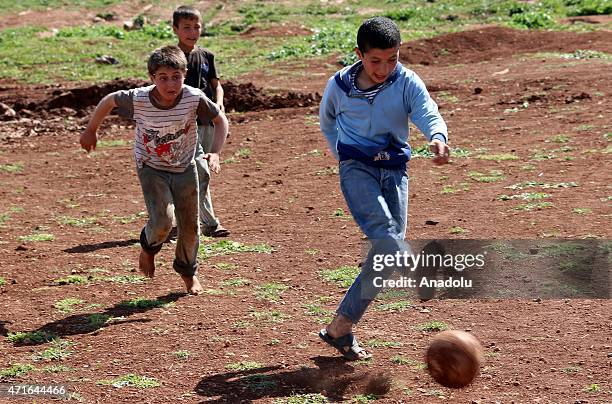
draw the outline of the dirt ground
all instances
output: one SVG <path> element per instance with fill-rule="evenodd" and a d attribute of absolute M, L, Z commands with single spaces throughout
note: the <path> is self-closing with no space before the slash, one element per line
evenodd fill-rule
<path fill-rule="evenodd" d="M 34 88 L 6 81 L 0 84 L 0 101 L 14 108 L 17 117 L 0 122 L 0 278 L 0 334 L 43 331 L 69 342 L 71 354 L 61 360 L 33 360 L 53 342 L 12 343 L 0 338 L 0 370 L 18 363 L 31 363 L 37 368 L 22 376 L 1 378 L 3 383 L 64 383 L 85 402 L 270 402 L 296 394 L 319 393 L 334 401 L 377 392 L 379 378 L 392 378 L 392 388 L 379 402 L 434 403 L 612 403 L 612 305 L 608 299 L 458 299 L 418 301 L 387 312 L 380 305 L 403 302 L 402 298 L 376 301 L 355 332 L 374 355 L 372 362 L 346 363 L 318 339 L 317 333 L 345 290 L 321 278 L 320 271 L 361 262 L 362 234 L 350 218 L 339 188 L 337 171 L 318 127 L 318 101 L 328 77 L 339 67 L 331 59 L 303 68 L 284 62 L 285 76 L 251 73 L 228 85 L 228 108 L 232 131 L 222 157 L 225 162 L 212 184 L 215 211 L 232 233 L 231 240 L 249 245 L 267 243 L 273 253 L 243 253 L 207 258 L 200 263 L 200 278 L 207 292 L 197 298 L 183 295 L 180 277 L 172 271 L 173 245 L 163 246 L 155 279 L 142 283 L 109 282 L 109 277 L 136 275 L 138 234 L 147 219 L 130 149 L 134 126 L 118 118 L 107 119 L 100 132 L 106 145 L 90 156 L 79 150 L 78 136 L 100 95 L 130 81 L 77 89 L 66 85 Z M 612 32 L 586 34 L 519 32 L 496 27 L 404 44 L 401 59 L 424 79 L 450 128 L 450 142 L 456 154 L 449 165 L 437 167 L 423 157 L 410 161 L 409 239 L 483 239 L 610 238 L 611 197 L 610 152 L 610 62 L 599 58 L 561 58 L 557 54 L 588 50 L 612 53 Z M 424 352 L 435 332 L 418 330 L 419 325 L 436 320 L 472 333 L 483 343 L 486 360 L 477 379 L 467 388 L 452 391 L 436 384 L 422 367 Z M 152 388 L 114 387 L 99 383 L 129 374 L 152 377 L 162 385 Z M 499 196 L 545 191 L 549 205 L 532 205 Z M 141 297 L 170 303 L 161 307 L 126 307 L 119 302 Z M 262 286 L 273 282 L 287 286 L 278 299 L 261 297 Z M 53 304 L 68 297 L 82 300 L 70 313 L 59 311 Z M 89 282 L 78 284 L 55 281 L 70 275 L 81 275 Z M 52 241 L 31 241 L 22 237 L 52 233 Z M 103 325 L 90 320 L 95 313 L 115 320 Z M 68 368 L 52 374 L 41 370 L 57 363 Z M 410 138 L 414 149 L 425 142 L 415 131 Z M 530 182 L 534 188 L 508 189 L 514 184 Z M 264 367 L 249 370 L 245 363 L 256 362 Z M 513 154 L 518 159 L 496 161 Z"/>

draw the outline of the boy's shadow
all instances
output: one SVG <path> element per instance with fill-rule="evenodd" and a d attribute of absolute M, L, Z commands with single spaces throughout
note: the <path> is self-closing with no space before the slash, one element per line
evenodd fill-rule
<path fill-rule="evenodd" d="M 125 323 L 138 322 L 149 322 L 149 319 L 137 319 L 129 320 L 125 318 L 138 313 L 142 313 L 152 309 L 162 307 L 166 304 L 177 301 L 181 297 L 186 295 L 186 293 L 170 293 L 154 300 L 138 301 L 133 304 L 129 302 L 121 302 L 107 309 L 101 313 L 91 313 L 75 314 L 53 322 L 44 325 L 28 333 L 33 335 L 22 341 L 13 343 L 15 346 L 38 345 L 46 343 L 55 338 L 71 335 L 93 333 L 102 328 Z M 3 325 L 4 331 L 7 331 Z"/>
<path fill-rule="evenodd" d="M 321 394 L 333 400 L 341 400 L 351 387 L 351 393 L 382 394 L 386 392 L 377 391 L 382 379 L 381 375 L 374 376 L 367 372 L 355 372 L 355 368 L 347 363 L 344 359 L 318 356 L 311 358 L 317 367 L 310 367 L 304 366 L 297 370 L 285 371 L 278 371 L 282 366 L 272 366 L 250 370 L 221 373 L 204 378 L 198 384 L 194 390 L 199 395 L 209 397 L 216 397 L 216 399 L 205 401 L 216 403 L 247 403 L 266 397 L 286 397 L 296 394 Z M 361 391 L 355 392 L 355 387 Z"/>
<path fill-rule="evenodd" d="M 91 244 L 80 245 L 73 247 L 68 248 L 63 250 L 63 252 L 70 253 L 87 253 L 99 250 L 104 249 L 119 247 L 128 247 L 133 245 L 139 243 L 139 239 L 129 239 L 127 240 L 122 240 L 108 241 L 99 243 Z"/>

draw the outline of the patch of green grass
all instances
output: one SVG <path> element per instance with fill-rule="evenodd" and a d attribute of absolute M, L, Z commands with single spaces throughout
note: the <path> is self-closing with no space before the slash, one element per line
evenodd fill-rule
<path fill-rule="evenodd" d="M 563 242 L 546 245 L 542 246 L 542 249 L 545 255 L 547 256 L 556 258 L 566 256 L 575 256 L 581 252 L 585 250 L 585 246 L 579 243 L 569 241 L 567 242 Z"/>
<path fill-rule="evenodd" d="M 255 374 L 251 375 L 248 375 L 241 378 L 237 381 L 249 390 L 259 392 L 261 392 L 275 388 L 277 386 L 277 382 L 273 379 L 271 375 L 259 374 Z"/>
<path fill-rule="evenodd" d="M 592 209 L 588 208 L 575 208 L 571 211 L 574 213 L 582 215 L 588 214 L 592 213 Z"/>
<path fill-rule="evenodd" d="M 248 158 L 251 156 L 252 152 L 250 148 L 240 148 L 240 149 L 236 151 L 235 156 L 241 158 Z"/>
<path fill-rule="evenodd" d="M 36 233 L 29 235 L 25 236 L 21 236 L 20 235 L 19 240 L 25 242 L 41 242 L 52 241 L 56 238 L 53 234 L 45 233 Z"/>
<path fill-rule="evenodd" d="M 291 317 L 288 315 L 277 310 L 270 311 L 253 311 L 250 315 L 259 321 L 262 321 L 274 323 L 280 323 Z"/>
<path fill-rule="evenodd" d="M 559 156 L 551 151 L 537 150 L 532 150 L 533 155 L 532 155 L 531 159 L 535 161 L 543 161 L 548 160 L 555 159 Z"/>
<path fill-rule="evenodd" d="M 72 274 L 62 278 L 55 279 L 53 282 L 58 285 L 77 284 L 86 284 L 92 281 L 94 277 L 90 276 L 85 276 L 76 274 Z"/>
<path fill-rule="evenodd" d="M 317 393 L 311 393 L 309 394 L 297 394 L 287 397 L 279 398 L 274 401 L 274 404 L 322 404 L 331 402 L 325 397 L 321 394 Z"/>
<path fill-rule="evenodd" d="M 519 205 L 514 208 L 515 210 L 526 211 L 538 210 L 550 208 L 554 206 L 553 203 L 549 202 L 540 202 L 536 203 L 531 203 L 523 204 Z"/>
<path fill-rule="evenodd" d="M 71 356 L 73 352 L 69 349 L 74 343 L 64 340 L 58 338 L 53 340 L 49 348 L 39 353 L 33 355 L 32 359 L 36 361 L 42 360 L 51 361 L 60 361 L 65 359 Z"/>
<path fill-rule="evenodd" d="M 366 342 L 366 346 L 373 348 L 397 348 L 402 346 L 403 345 L 401 342 L 391 341 L 387 341 L 376 339 L 371 339 Z"/>
<path fill-rule="evenodd" d="M 0 286 L 5 286 L 7 283 L 6 279 L 2 277 L 0 277 Z"/>
<path fill-rule="evenodd" d="M 417 370 L 422 370 L 426 369 L 427 365 L 425 363 L 418 361 L 413 360 L 400 355 L 396 355 L 392 357 L 391 356 L 390 361 L 396 364 L 401 365 L 409 366 L 414 369 Z"/>
<path fill-rule="evenodd" d="M 132 387 L 142 389 L 158 387 L 162 385 L 154 378 L 139 375 L 135 374 L 128 374 L 118 378 L 110 380 L 100 380 L 95 383 L 98 385 L 110 385 L 116 388 Z"/>
<path fill-rule="evenodd" d="M 239 242 L 228 240 L 221 240 L 216 242 L 208 244 L 201 244 L 199 248 L 198 255 L 199 259 L 206 259 L 211 257 L 239 253 L 247 253 L 249 252 L 269 254 L 274 250 L 265 243 L 253 245 L 247 245 Z"/>
<path fill-rule="evenodd" d="M 167 308 L 175 306 L 174 302 L 168 302 L 163 300 L 157 299 L 147 299 L 143 297 L 138 297 L 128 300 L 124 300 L 117 304 L 117 307 L 123 308 L 134 309 L 142 309 L 163 308 Z"/>
<path fill-rule="evenodd" d="M 477 159 L 500 162 L 505 161 L 518 160 L 520 158 L 518 156 L 511 154 L 495 154 L 491 155 L 482 155 L 476 156 Z"/>
<path fill-rule="evenodd" d="M 332 217 L 344 220 L 349 220 L 350 218 L 342 208 L 338 208 L 333 212 Z"/>
<path fill-rule="evenodd" d="M 16 363 L 11 366 L 7 368 L 0 370 L 0 379 L 5 378 L 12 378 L 22 376 L 36 369 L 33 365 L 27 364 Z"/>
<path fill-rule="evenodd" d="M 577 366 L 570 366 L 563 368 L 562 371 L 564 373 L 570 374 L 572 373 L 576 373 L 582 370 L 581 367 Z"/>
<path fill-rule="evenodd" d="M 98 329 L 103 327 L 113 322 L 125 318 L 123 317 L 115 317 L 107 314 L 99 313 L 93 313 L 86 318 L 90 327 Z"/>
<path fill-rule="evenodd" d="M 341 57 L 340 62 L 345 65 L 352 63 L 357 59 L 353 52 L 355 45 L 355 27 L 351 24 L 329 20 L 326 26 L 321 28 L 315 28 L 315 33 L 309 37 L 300 37 L 289 40 L 278 49 L 269 52 L 268 57 L 269 60 L 276 60 L 290 58 L 307 58 L 315 56 L 321 56 L 333 53 L 341 53 Z"/>
<path fill-rule="evenodd" d="M 578 49 L 572 53 L 566 54 L 561 54 L 560 57 L 564 59 L 575 59 L 582 60 L 591 59 L 595 59 L 612 60 L 612 55 L 604 52 L 592 50 L 588 50 Z"/>
<path fill-rule="evenodd" d="M 192 353 L 186 350 L 181 350 L 173 352 L 174 357 L 180 360 L 186 360 L 193 355 Z"/>
<path fill-rule="evenodd" d="M 377 299 L 380 300 L 384 300 L 403 299 L 409 296 L 409 294 L 407 291 L 399 289 L 390 289 L 385 291 L 378 294 Z"/>
<path fill-rule="evenodd" d="M 58 336 L 54 334 L 42 331 L 37 331 L 33 332 L 23 332 L 11 333 L 9 332 L 6 338 L 7 341 L 14 344 L 38 344 L 48 342 L 54 339 L 58 338 Z"/>
<path fill-rule="evenodd" d="M 336 283 L 340 286 L 345 288 L 349 287 L 360 272 L 360 268 L 353 266 L 342 266 L 336 269 L 332 269 L 324 270 L 320 271 L 320 275 L 325 281 L 330 282 Z"/>
<path fill-rule="evenodd" d="M 65 313 L 69 313 L 75 311 L 74 306 L 80 305 L 84 303 L 84 301 L 80 299 L 76 298 L 66 298 L 55 302 L 53 306 L 55 308 L 61 312 Z"/>
<path fill-rule="evenodd" d="M 223 287 L 239 287 L 249 285 L 251 284 L 251 281 L 247 279 L 243 278 L 232 278 L 234 279 L 230 279 L 220 282 L 220 286 Z"/>
<path fill-rule="evenodd" d="M 280 283 L 274 282 L 256 286 L 254 294 L 258 299 L 266 300 L 272 302 L 277 302 L 280 300 L 281 294 L 285 292 L 290 286 Z"/>
<path fill-rule="evenodd" d="M 561 134 L 554 136 L 546 140 L 546 142 L 562 143 L 566 143 L 569 142 L 571 138 L 569 136 Z"/>
<path fill-rule="evenodd" d="M 468 176 L 474 181 L 487 183 L 500 181 L 505 179 L 503 172 L 499 170 L 490 170 L 488 174 L 475 171 L 469 171 Z"/>
<path fill-rule="evenodd" d="M 373 394 L 358 394 L 353 397 L 351 401 L 352 403 L 361 404 L 365 404 L 373 402 L 378 400 L 379 398 L 377 395 Z"/>
<path fill-rule="evenodd" d="M 439 321 L 430 321 L 418 325 L 417 330 L 430 332 L 435 331 L 443 331 L 449 329 L 450 327 L 449 325 L 443 322 Z"/>
<path fill-rule="evenodd" d="M 507 195 L 503 194 L 498 197 L 497 199 L 502 200 L 512 200 L 517 199 L 530 201 L 533 200 L 538 200 L 547 198 L 551 197 L 551 195 L 546 193 L 538 192 L 527 192 L 516 195 Z"/>
<path fill-rule="evenodd" d="M 536 11 L 529 11 L 512 15 L 510 23 L 514 27 L 531 29 L 550 28 L 555 25 L 555 20 L 552 15 L 544 11 L 540 10 Z"/>
<path fill-rule="evenodd" d="M 594 383 L 590 385 L 583 389 L 583 391 L 590 393 L 596 393 L 600 392 L 601 388 L 600 388 L 599 384 Z"/>
<path fill-rule="evenodd" d="M 449 233 L 452 234 L 461 234 L 466 233 L 469 231 L 459 226 L 454 226 L 449 229 Z"/>
<path fill-rule="evenodd" d="M 413 305 L 411 301 L 405 300 L 401 301 L 383 304 L 376 306 L 375 309 L 376 311 L 395 312 L 401 312 L 413 307 Z"/>
<path fill-rule="evenodd" d="M 239 265 L 231 263 L 217 263 L 213 265 L 214 268 L 219 269 L 225 271 L 235 271 L 239 269 Z"/>
<path fill-rule="evenodd" d="M 40 370 L 43 372 L 48 373 L 56 373 L 69 372 L 73 372 L 77 370 L 74 368 L 69 367 L 65 365 L 59 364 L 53 364 L 51 365 L 46 366 Z"/>
<path fill-rule="evenodd" d="M 226 364 L 225 369 L 235 371 L 245 371 L 259 369 L 264 367 L 264 365 L 260 363 L 253 361 L 243 361 L 241 362 Z"/>
<path fill-rule="evenodd" d="M 270 340 L 267 344 L 269 346 L 274 346 L 279 344 L 282 342 L 278 339 L 274 338 Z"/>
<path fill-rule="evenodd" d="M 77 217 L 61 216 L 56 219 L 58 223 L 74 227 L 85 227 L 94 225 L 98 224 L 98 218 L 94 216 L 88 217 Z"/>
<path fill-rule="evenodd" d="M 147 213 L 143 211 L 130 215 L 124 216 L 117 216 L 113 217 L 114 220 L 122 224 L 127 224 L 135 222 L 144 217 L 148 214 Z"/>
<path fill-rule="evenodd" d="M 13 173 L 21 173 L 23 170 L 23 164 L 19 163 L 11 163 L 7 164 L 0 164 L 0 172 Z"/>

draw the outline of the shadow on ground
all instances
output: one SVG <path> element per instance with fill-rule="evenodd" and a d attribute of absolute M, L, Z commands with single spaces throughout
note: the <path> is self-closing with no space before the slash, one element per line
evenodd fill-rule
<path fill-rule="evenodd" d="M 364 394 L 373 394 L 381 396 L 387 393 L 391 386 L 391 378 L 381 373 L 373 374 L 366 371 L 358 371 L 343 359 L 317 356 L 312 358 L 316 367 L 304 366 L 296 370 L 285 370 L 280 366 L 273 366 L 256 369 L 223 373 L 210 376 L 201 380 L 194 390 L 199 395 L 209 397 L 205 402 L 222 403 L 248 403 L 266 397 L 287 397 L 297 394 L 320 394 L 332 400 L 343 400 L 347 395 Z"/>
<path fill-rule="evenodd" d="M 75 314 L 67 317 L 44 325 L 35 330 L 27 332 L 28 336 L 22 340 L 14 342 L 14 346 L 35 345 L 43 344 L 55 339 L 71 335 L 94 333 L 102 328 L 127 323 L 136 322 L 140 323 L 149 322 L 149 319 L 128 319 L 126 318 L 138 313 L 143 313 L 153 309 L 163 307 L 170 303 L 177 301 L 179 298 L 188 295 L 185 293 L 171 293 L 152 300 L 146 299 L 121 302 L 107 309 L 103 312 Z M 8 334 L 3 322 L 0 322 L 0 332 Z"/>

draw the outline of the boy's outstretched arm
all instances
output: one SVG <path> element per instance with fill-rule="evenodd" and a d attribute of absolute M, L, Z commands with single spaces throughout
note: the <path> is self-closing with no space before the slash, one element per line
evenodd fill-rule
<path fill-rule="evenodd" d="M 210 152 L 203 155 L 203 158 L 207 159 L 211 170 L 216 173 L 219 173 L 220 169 L 220 162 L 219 155 L 227 137 L 229 125 L 227 118 L 223 112 L 219 110 L 219 114 L 212 120 L 214 127 L 213 143 Z"/>
<path fill-rule="evenodd" d="M 104 118 L 109 115 L 113 108 L 117 106 L 115 102 L 115 93 L 111 93 L 104 97 L 97 106 L 86 128 L 80 137 L 80 143 L 83 149 L 84 149 L 88 152 L 95 150 L 97 142 L 97 131 Z"/>

